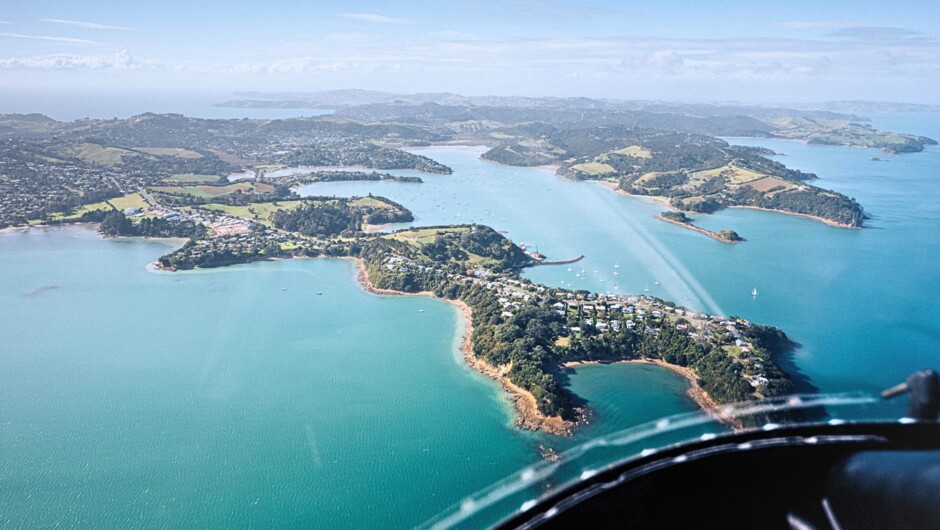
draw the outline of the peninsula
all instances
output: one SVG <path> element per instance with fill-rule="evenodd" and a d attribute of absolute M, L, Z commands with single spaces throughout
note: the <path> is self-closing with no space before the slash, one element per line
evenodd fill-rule
<path fill-rule="evenodd" d="M 547 262 L 539 253 L 528 253 L 490 227 L 476 224 L 411 228 L 389 233 L 371 233 L 365 229 L 372 223 L 413 219 L 406 207 L 383 197 L 297 197 L 291 190 L 256 188 L 254 193 L 209 194 L 185 187 L 181 190 L 152 189 L 144 195 L 146 206 L 131 214 L 117 208 L 89 210 L 83 217 L 98 217 L 102 234 L 176 236 L 189 238 L 179 249 L 158 259 L 157 266 L 170 271 L 214 267 L 263 260 L 319 256 L 357 259 L 362 285 L 376 294 L 412 294 L 434 296 L 458 306 L 466 318 L 466 334 L 462 349 L 469 366 L 497 381 L 511 397 L 518 413 L 517 426 L 557 434 L 571 434 L 589 413 L 581 399 L 561 383 L 564 368 L 574 362 L 650 361 L 671 369 L 688 378 L 698 405 L 710 410 L 717 404 L 785 394 L 791 389 L 790 381 L 774 362 L 774 357 L 791 346 L 784 332 L 739 318 L 708 315 L 648 296 L 607 295 L 534 284 L 518 274 L 522 269 Z"/>

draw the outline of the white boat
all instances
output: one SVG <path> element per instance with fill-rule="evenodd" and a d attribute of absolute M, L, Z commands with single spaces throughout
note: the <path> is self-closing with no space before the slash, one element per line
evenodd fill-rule
<path fill-rule="evenodd" d="M 655 285 L 659 285 L 661 284 L 658 278 L 657 278 L 654 283 Z"/>
<path fill-rule="evenodd" d="M 650 290 L 647 284 L 644 289 L 644 292 L 650 292 Z"/>
<path fill-rule="evenodd" d="M 755 286 L 755 288 L 751 291 L 753 292 L 751 293 L 753 297 L 757 297 L 759 295 L 758 291 Z"/>
<path fill-rule="evenodd" d="M 620 268 L 619 262 L 615 262 L 615 263 L 614 267 L 616 268 Z"/>

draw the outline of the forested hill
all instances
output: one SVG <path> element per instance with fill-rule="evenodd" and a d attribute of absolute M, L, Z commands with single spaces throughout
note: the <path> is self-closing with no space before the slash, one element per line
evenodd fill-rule
<path fill-rule="evenodd" d="M 622 127 L 594 127 L 582 129 L 557 130 L 543 135 L 537 140 L 526 140 L 502 144 L 484 153 L 483 158 L 510 165 L 560 164 L 558 173 L 577 180 L 603 180 L 614 183 L 629 194 L 667 197 L 674 208 L 707 214 L 729 206 L 749 206 L 814 216 L 842 226 L 860 227 L 864 219 L 862 207 L 850 197 L 807 184 L 817 175 L 789 169 L 768 157 L 774 153 L 765 149 L 729 145 L 725 140 L 696 134 L 634 129 Z"/>

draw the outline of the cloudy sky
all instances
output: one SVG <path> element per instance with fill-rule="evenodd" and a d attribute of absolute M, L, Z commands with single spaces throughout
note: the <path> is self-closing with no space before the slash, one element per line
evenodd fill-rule
<path fill-rule="evenodd" d="M 312 91 L 342 88 L 361 88 L 401 92 L 448 91 L 471 95 L 553 95 L 701 101 L 800 102 L 847 99 L 940 103 L 940 10 L 930 1 L 910 1 L 897 8 L 884 1 L 831 1 L 743 2 L 476 0 L 409 2 L 293 1 L 270 8 L 266 2 L 200 0 L 151 2 L 133 9 L 124 2 L 65 2 L 0 0 L 7 4 L 0 13 L 0 85 L 6 93 L 35 94 L 134 92 L 210 93 L 225 96 L 237 91 Z"/>

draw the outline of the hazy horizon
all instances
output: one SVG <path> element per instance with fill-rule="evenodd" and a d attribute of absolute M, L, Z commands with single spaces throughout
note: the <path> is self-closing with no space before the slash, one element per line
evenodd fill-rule
<path fill-rule="evenodd" d="M 306 92 L 355 88 L 403 93 L 452 92 L 471 96 L 494 95 L 545 96 L 761 104 L 859 100 L 938 104 L 935 88 L 940 80 L 940 14 L 927 2 L 912 2 L 900 10 L 879 2 L 797 3 L 756 7 L 745 1 L 708 9 L 691 9 L 676 1 L 661 3 L 577 2 L 532 0 L 500 2 L 469 0 L 447 4 L 412 2 L 392 8 L 383 3 L 291 2 L 273 8 L 249 4 L 171 2 L 129 9 L 121 3 L 80 1 L 58 6 L 36 3 L 10 6 L 0 20 L 0 67 L 5 97 L 0 112 L 42 111 L 45 104 L 96 107 L 82 98 L 140 97 L 144 98 L 224 100 L 237 91 Z"/>

